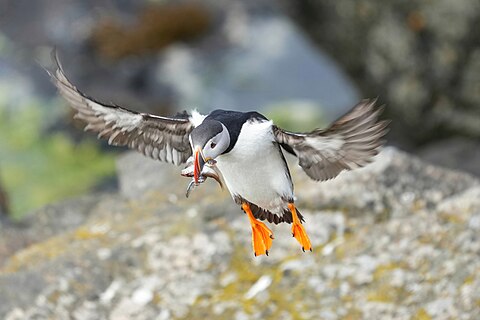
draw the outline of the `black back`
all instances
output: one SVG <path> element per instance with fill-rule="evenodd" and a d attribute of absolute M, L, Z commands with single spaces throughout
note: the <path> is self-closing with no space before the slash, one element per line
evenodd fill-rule
<path fill-rule="evenodd" d="M 205 120 L 211 119 L 216 120 L 224 124 L 228 130 L 230 135 L 230 144 L 224 153 L 227 153 L 232 150 L 235 145 L 237 141 L 242 127 L 245 122 L 249 120 L 269 120 L 264 116 L 257 112 L 243 112 L 224 110 L 218 109 L 213 111 L 207 116 Z"/>

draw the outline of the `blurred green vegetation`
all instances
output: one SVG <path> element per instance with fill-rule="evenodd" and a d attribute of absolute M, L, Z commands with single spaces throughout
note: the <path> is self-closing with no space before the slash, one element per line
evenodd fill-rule
<path fill-rule="evenodd" d="M 13 217 L 18 218 L 31 210 L 52 202 L 83 193 L 98 184 L 103 178 L 114 175 L 114 155 L 106 153 L 102 153 L 98 144 L 93 139 L 75 143 L 62 133 L 45 133 L 44 127 L 46 120 L 51 121 L 52 114 L 47 111 L 53 106 L 47 106 L 37 102 L 30 102 L 15 109 L 6 107 L 6 102 L 0 99 L 0 178 L 9 196 L 10 210 Z M 57 108 L 63 108 L 59 104 Z"/>
<path fill-rule="evenodd" d="M 323 127 L 327 124 L 321 110 L 322 110 L 320 106 L 300 101 L 293 101 L 289 102 L 288 101 L 281 103 L 272 105 L 267 107 L 264 114 L 278 126 L 289 131 L 299 132 L 303 132 Z"/>

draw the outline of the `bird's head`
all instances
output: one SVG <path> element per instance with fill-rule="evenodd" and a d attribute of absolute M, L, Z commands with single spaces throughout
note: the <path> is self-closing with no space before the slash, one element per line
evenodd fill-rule
<path fill-rule="evenodd" d="M 219 121 L 207 119 L 205 120 L 190 133 L 190 141 L 192 148 L 194 160 L 194 175 L 195 183 L 197 183 L 205 163 L 216 158 L 229 148 L 230 142 L 230 135 L 226 127 Z"/>

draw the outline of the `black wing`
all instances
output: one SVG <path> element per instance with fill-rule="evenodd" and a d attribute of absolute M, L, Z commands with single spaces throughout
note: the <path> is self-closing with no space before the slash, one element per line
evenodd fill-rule
<path fill-rule="evenodd" d="M 288 151 L 292 151 L 299 159 L 299 164 L 310 177 L 315 180 L 326 180 L 334 178 L 342 171 L 361 167 L 371 162 L 373 157 L 378 154 L 380 147 L 385 143 L 382 139 L 388 131 L 389 121 L 379 121 L 379 116 L 384 109 L 375 107 L 375 100 L 364 100 L 326 129 L 317 129 L 308 133 L 298 133 L 288 132 L 273 125 L 273 130 L 276 141 L 282 145 Z"/>
<path fill-rule="evenodd" d="M 103 104 L 87 96 L 78 90 L 67 78 L 56 56 L 55 55 L 56 68 L 54 72 L 48 72 L 60 93 L 76 111 L 75 118 L 83 120 L 86 124 L 85 131 L 89 130 L 98 133 L 98 138 L 108 139 L 109 144 L 117 146 L 127 146 L 155 159 L 179 165 L 185 162 L 192 154 L 188 136 L 194 127 L 190 117 L 186 116 L 176 117 L 162 117 L 144 113 L 140 113 L 116 106 Z"/>

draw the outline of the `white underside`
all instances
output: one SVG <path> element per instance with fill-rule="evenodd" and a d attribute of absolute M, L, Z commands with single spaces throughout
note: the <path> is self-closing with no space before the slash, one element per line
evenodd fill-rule
<path fill-rule="evenodd" d="M 238 195 L 246 200 L 272 212 L 279 215 L 283 215 L 283 210 L 287 208 L 287 203 L 284 199 L 293 199 L 293 187 L 288 175 L 284 160 L 281 156 L 277 145 L 274 144 L 274 138 L 271 127 L 272 121 L 255 122 L 247 121 L 243 126 L 240 134 L 234 148 L 228 153 L 220 156 L 216 158 L 218 168 L 222 174 L 226 185 L 233 197 Z"/>

